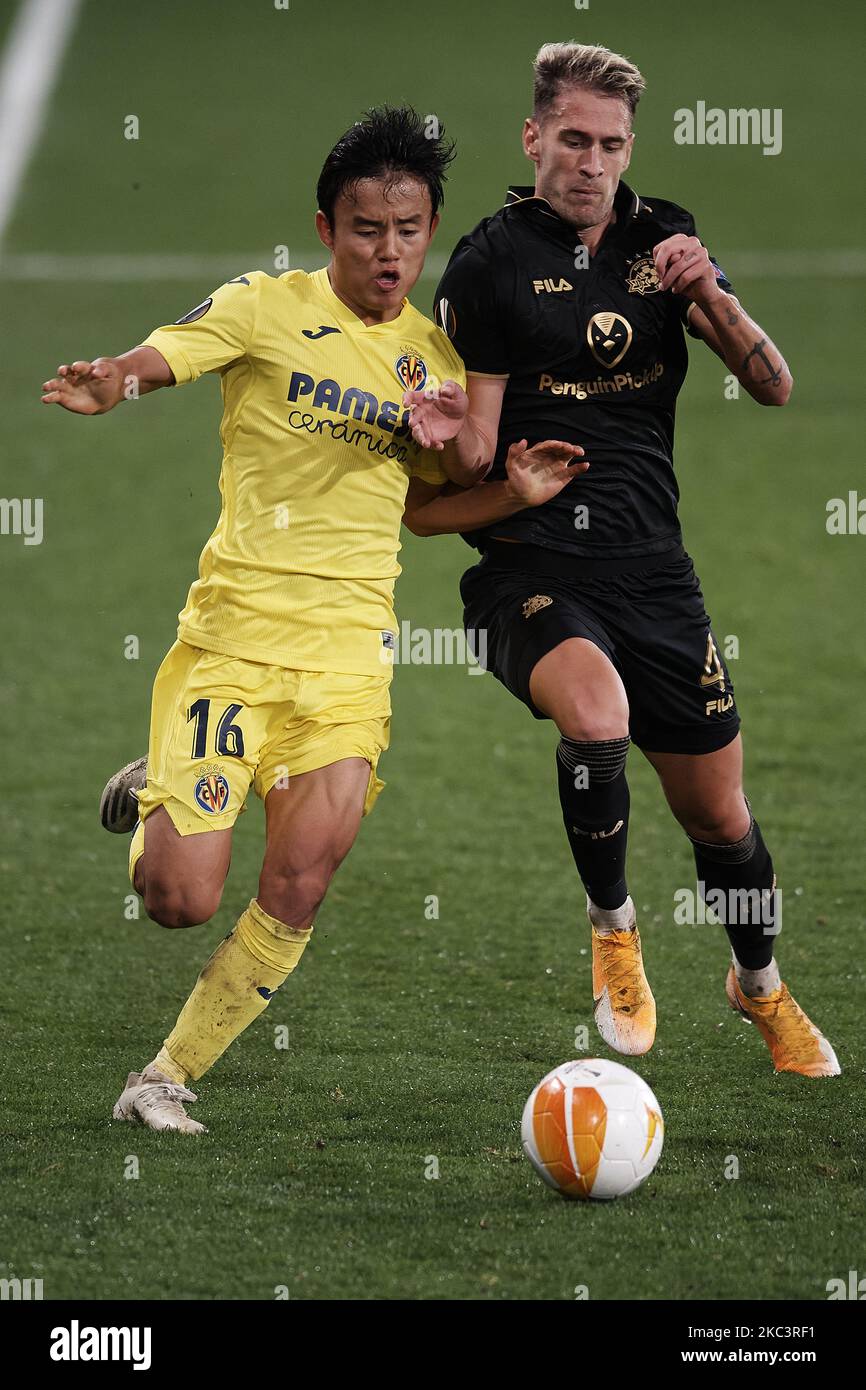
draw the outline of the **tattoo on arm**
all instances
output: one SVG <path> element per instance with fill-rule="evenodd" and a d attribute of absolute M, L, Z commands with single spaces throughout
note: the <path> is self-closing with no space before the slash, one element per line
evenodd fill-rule
<path fill-rule="evenodd" d="M 780 366 L 774 367 L 770 361 L 765 351 L 767 340 L 763 338 L 754 343 L 744 359 L 740 370 L 744 373 L 748 372 L 750 360 L 755 356 L 760 359 L 768 373 L 766 378 L 759 380 L 758 384 L 771 384 L 775 386 L 781 385 Z"/>
<path fill-rule="evenodd" d="M 729 307 L 726 312 L 728 325 L 733 326 L 739 321 L 739 316 Z"/>

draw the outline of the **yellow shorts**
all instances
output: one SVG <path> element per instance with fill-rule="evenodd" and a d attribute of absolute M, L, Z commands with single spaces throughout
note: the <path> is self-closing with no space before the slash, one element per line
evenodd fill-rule
<path fill-rule="evenodd" d="M 146 788 L 139 795 L 139 815 L 143 821 L 157 806 L 165 805 L 177 830 L 184 835 L 231 827 L 244 805 L 251 784 L 262 801 L 277 783 L 350 757 L 362 757 L 370 763 L 370 778 L 363 814 L 369 812 L 384 785 L 376 775 L 378 759 L 389 743 L 391 669 L 381 676 L 309 672 L 276 667 L 205 651 L 177 640 L 162 663 L 154 681 Z"/>

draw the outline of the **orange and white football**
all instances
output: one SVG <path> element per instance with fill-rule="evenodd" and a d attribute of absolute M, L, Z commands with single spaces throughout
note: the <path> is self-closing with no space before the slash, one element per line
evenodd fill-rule
<path fill-rule="evenodd" d="M 608 1200 L 628 1194 L 638 1187 L 652 1172 L 662 1151 L 664 1126 L 660 1105 L 650 1087 L 637 1073 L 616 1062 L 596 1058 L 566 1062 L 548 1073 L 537 1085 L 526 1102 L 522 1120 L 522 1142 L 528 1158 L 543 1180 L 565 1197 L 584 1200 Z"/>

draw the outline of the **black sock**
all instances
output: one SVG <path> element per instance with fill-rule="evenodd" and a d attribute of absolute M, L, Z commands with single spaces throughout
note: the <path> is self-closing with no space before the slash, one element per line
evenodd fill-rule
<path fill-rule="evenodd" d="M 749 831 L 741 840 L 732 844 L 713 844 L 692 839 L 699 887 L 702 897 L 725 927 L 736 959 L 745 969 L 758 970 L 769 965 L 773 957 L 776 933 L 781 924 L 777 919 L 777 906 L 772 862 L 757 823 L 752 819 Z"/>
<path fill-rule="evenodd" d="M 628 737 L 601 741 L 577 741 L 562 737 L 557 750 L 557 766 L 560 798 L 565 826 L 575 863 L 589 897 L 600 907 L 612 910 L 622 905 L 627 897 L 625 867 L 629 806 L 629 792 L 625 774 L 626 759 L 630 741 Z"/>

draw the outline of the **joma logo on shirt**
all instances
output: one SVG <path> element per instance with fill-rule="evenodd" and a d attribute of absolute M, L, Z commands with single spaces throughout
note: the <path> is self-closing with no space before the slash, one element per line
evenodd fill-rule
<path fill-rule="evenodd" d="M 297 402 L 303 397 L 313 407 L 330 411 L 375 425 L 379 428 L 402 434 L 408 431 L 409 409 L 403 410 L 398 402 L 385 400 L 380 403 L 375 395 L 359 387 L 353 386 L 345 389 L 335 380 L 326 378 L 317 381 L 307 373 L 292 371 L 287 398 L 288 402 Z"/>
<path fill-rule="evenodd" d="M 544 278 L 540 279 L 534 279 L 532 283 L 536 294 L 547 292 L 555 293 L 572 290 L 573 288 L 572 284 L 563 278 L 556 282 L 549 278 Z"/>

